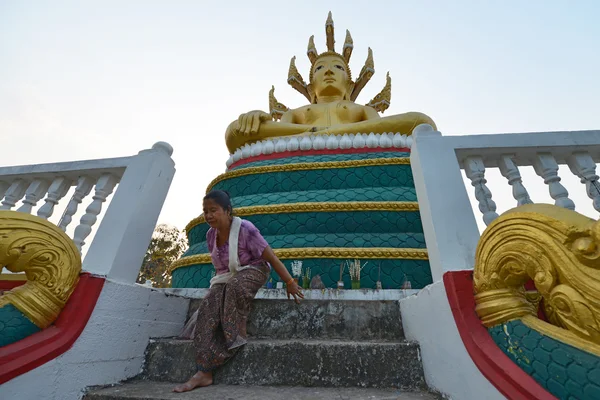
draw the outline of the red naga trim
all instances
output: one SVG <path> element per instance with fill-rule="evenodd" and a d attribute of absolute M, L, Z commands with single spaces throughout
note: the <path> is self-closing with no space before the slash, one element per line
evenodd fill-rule
<path fill-rule="evenodd" d="M 384 148 L 380 147 L 374 148 L 365 148 L 338 149 L 308 150 L 286 151 L 287 152 L 275 153 L 251 157 L 240 160 L 232 164 L 228 169 L 231 169 L 245 164 L 258 161 L 269 160 L 298 156 L 323 155 L 348 154 L 375 153 L 373 152 L 410 152 L 410 148 Z"/>
<path fill-rule="evenodd" d="M 16 342 L 0 348 L 0 385 L 41 365 L 59 356 L 69 349 L 80 335 L 87 323 L 94 309 L 104 284 L 104 278 L 94 277 L 87 273 L 83 273 L 74 291 L 66 305 L 53 325 L 43 330 Z"/>
<path fill-rule="evenodd" d="M 529 375 L 516 365 L 496 344 L 487 330 L 482 324 L 475 312 L 475 302 L 473 288 L 472 271 L 445 272 L 443 279 L 448 299 L 459 333 L 467 351 L 478 368 L 487 379 L 505 396 L 511 400 L 557 400 L 554 396 L 548 392 Z"/>

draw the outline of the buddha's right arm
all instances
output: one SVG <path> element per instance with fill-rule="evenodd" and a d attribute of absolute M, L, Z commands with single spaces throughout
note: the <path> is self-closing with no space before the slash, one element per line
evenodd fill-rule
<path fill-rule="evenodd" d="M 226 130 L 226 144 L 231 154 L 241 147 L 248 143 L 254 143 L 254 142 L 271 138 L 300 134 L 311 130 L 314 127 L 310 125 L 294 123 L 295 118 L 291 109 L 282 116 L 281 122 L 267 120 L 261 122 L 256 133 L 249 134 L 245 135 L 239 131 L 239 124 L 238 120 L 232 122 Z"/>

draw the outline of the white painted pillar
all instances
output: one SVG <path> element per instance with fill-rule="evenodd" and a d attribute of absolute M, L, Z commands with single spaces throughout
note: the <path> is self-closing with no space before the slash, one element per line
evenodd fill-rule
<path fill-rule="evenodd" d="M 83 263 L 83 269 L 87 272 L 107 277 L 115 281 L 126 283 L 134 283 L 138 275 L 146 251 L 173 178 L 175 172 L 174 163 L 170 156 L 174 150 L 168 143 L 160 142 L 154 145 L 152 149 L 141 151 L 128 165 L 111 202 L 91 244 Z"/>
<path fill-rule="evenodd" d="M 475 252 L 480 235 L 453 146 L 438 131 L 434 131 L 430 125 L 421 124 L 413 132 L 413 143 L 411 151 L 411 164 L 432 274 L 433 282 L 440 280 L 446 271 L 473 269 Z"/>

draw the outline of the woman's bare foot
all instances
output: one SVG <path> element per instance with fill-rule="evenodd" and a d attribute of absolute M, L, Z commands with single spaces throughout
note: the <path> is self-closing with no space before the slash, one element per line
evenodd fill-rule
<path fill-rule="evenodd" d="M 211 385 L 213 383 L 213 379 L 212 372 L 203 372 L 199 371 L 191 378 L 185 383 L 177 386 L 172 391 L 178 393 L 190 391 L 198 387 L 203 387 Z"/>

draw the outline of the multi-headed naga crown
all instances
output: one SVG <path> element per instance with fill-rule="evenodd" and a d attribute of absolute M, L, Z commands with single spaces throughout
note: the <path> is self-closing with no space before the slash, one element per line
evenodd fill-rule
<path fill-rule="evenodd" d="M 373 53 L 370 47 L 368 50 L 368 55 L 364 65 L 361 70 L 356 81 L 352 81 L 351 72 L 348 64 L 349 64 L 353 49 L 353 41 L 349 31 L 347 29 L 345 39 L 341 54 L 335 51 L 334 25 L 331 12 L 329 12 L 325 26 L 327 51 L 323 53 L 319 54 L 314 43 L 314 35 L 310 37 L 307 51 L 307 55 L 311 63 L 310 77 L 309 82 L 312 80 L 312 67 L 318 59 L 322 56 L 334 54 L 342 58 L 346 64 L 348 76 L 350 80 L 350 100 L 354 102 L 360 93 L 375 73 L 374 66 Z M 311 104 L 315 100 L 312 94 L 311 83 L 307 84 L 299 72 L 295 64 L 296 56 L 291 59 L 288 77 L 288 83 L 295 89 L 307 98 Z M 386 79 L 386 84 L 384 88 L 376 97 L 366 104 L 383 113 L 389 107 L 391 98 L 391 79 L 388 72 Z M 287 107 L 277 101 L 274 95 L 273 87 L 269 93 L 271 113 L 275 119 L 279 119 Z"/>

